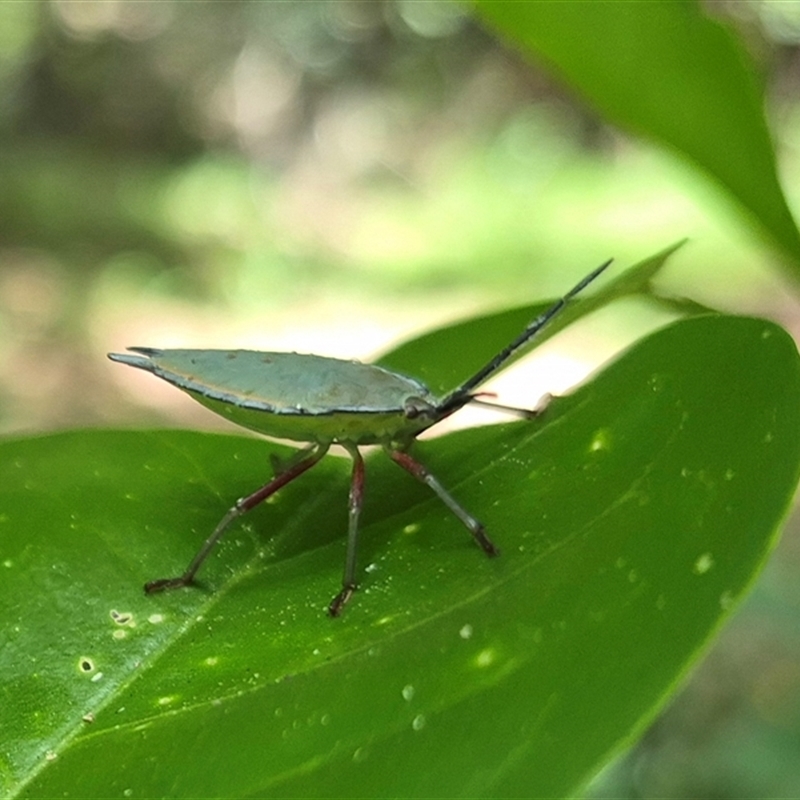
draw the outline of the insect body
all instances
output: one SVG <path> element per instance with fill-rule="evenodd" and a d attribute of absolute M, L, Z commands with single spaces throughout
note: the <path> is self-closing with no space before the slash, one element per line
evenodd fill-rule
<path fill-rule="evenodd" d="M 422 464 L 407 452 L 417 435 L 471 402 L 485 403 L 474 390 L 486 381 L 610 264 L 610 260 L 588 275 L 545 312 L 532 321 L 520 335 L 476 373 L 444 397 L 436 398 L 423 383 L 379 366 L 312 355 L 235 350 L 209 350 L 129 348 L 135 355 L 110 353 L 108 358 L 150 372 L 180 388 L 206 407 L 240 425 L 266 435 L 308 443 L 291 461 L 280 466 L 271 480 L 251 494 L 238 500 L 221 520 L 181 576 L 151 581 L 144 586 L 147 593 L 190 585 L 203 562 L 230 524 L 316 464 L 334 443 L 341 445 L 352 455 L 353 465 L 349 503 L 348 543 L 342 588 L 327 607 L 331 616 L 338 616 L 356 589 L 356 560 L 358 525 L 364 495 L 364 464 L 358 446 L 380 444 L 392 460 L 433 490 L 463 524 L 488 556 L 499 555 L 481 523 L 460 505 Z M 513 409 L 531 417 L 538 412 Z"/>

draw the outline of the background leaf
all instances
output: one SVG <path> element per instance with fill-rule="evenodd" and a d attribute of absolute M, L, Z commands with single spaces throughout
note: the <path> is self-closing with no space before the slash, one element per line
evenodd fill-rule
<path fill-rule="evenodd" d="M 773 147 L 765 119 L 763 91 L 748 53 L 725 26 L 707 14 L 708 6 L 693 2 L 645 3 L 541 0 L 534 3 L 481 0 L 475 5 L 480 15 L 529 57 L 546 60 L 554 71 L 611 121 L 677 150 L 721 184 L 791 259 L 792 277 L 797 281 L 800 264 L 800 236 L 777 178 Z"/>
<path fill-rule="evenodd" d="M 252 487 L 269 453 L 285 449 L 253 439 L 179 432 L 77 432 L 3 443 L 0 464 L 0 615 L 0 709 L 3 740 L 2 787 L 7 796 L 470 796 L 564 796 L 650 716 L 745 589 L 770 548 L 798 478 L 800 374 L 795 346 L 782 329 L 761 320 L 707 316 L 679 322 L 641 341 L 590 383 L 553 403 L 543 419 L 465 431 L 419 445 L 419 455 L 486 524 L 505 555 L 486 560 L 441 505 L 379 454 L 369 461 L 361 588 L 342 619 L 329 620 L 323 609 L 338 585 L 344 550 L 346 463 L 332 457 L 257 512 L 222 545 L 201 574 L 204 588 L 148 598 L 140 592 L 143 580 L 180 570 L 232 499 Z"/>
<path fill-rule="evenodd" d="M 531 321 L 556 301 L 530 304 L 457 322 L 420 336 L 398 346 L 382 356 L 375 362 L 390 369 L 419 378 L 437 395 L 442 396 L 472 375 L 520 334 Z M 667 260 L 685 242 L 678 242 L 609 279 L 614 273 L 614 264 L 599 279 L 599 287 L 593 284 L 563 309 L 524 347 L 504 365 L 504 370 L 521 357 L 579 319 L 619 298 L 639 294 L 657 297 L 650 284 Z M 679 310 L 685 314 L 690 310 L 682 305 Z"/>

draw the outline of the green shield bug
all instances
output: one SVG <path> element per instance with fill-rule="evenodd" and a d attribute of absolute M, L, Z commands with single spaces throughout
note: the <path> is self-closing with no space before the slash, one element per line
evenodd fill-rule
<path fill-rule="evenodd" d="M 201 547 L 182 575 L 146 583 L 146 594 L 193 584 L 197 571 L 231 523 L 315 465 L 334 443 L 343 446 L 353 459 L 349 506 L 348 538 L 342 588 L 327 607 L 331 616 L 338 616 L 355 591 L 358 524 L 364 496 L 364 463 L 358 446 L 380 444 L 393 461 L 431 489 L 458 518 L 489 557 L 500 554 L 483 527 L 408 450 L 417 435 L 472 402 L 491 406 L 475 391 L 553 319 L 567 303 L 610 266 L 609 260 L 585 277 L 565 295 L 535 319 L 513 341 L 468 379 L 443 397 L 437 399 L 422 382 L 375 365 L 313 355 L 235 350 L 129 348 L 135 355 L 109 353 L 111 360 L 148 371 L 181 389 L 209 409 L 242 426 L 262 434 L 307 443 L 307 447 L 276 470 L 274 477 L 255 492 L 236 501 Z M 532 418 L 539 410 L 509 409 L 499 406 Z"/>

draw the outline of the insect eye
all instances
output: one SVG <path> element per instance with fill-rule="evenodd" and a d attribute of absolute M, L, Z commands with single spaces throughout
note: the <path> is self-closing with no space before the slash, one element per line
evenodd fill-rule
<path fill-rule="evenodd" d="M 406 399 L 404 405 L 404 413 L 407 419 L 415 419 L 423 415 L 431 416 L 432 406 L 421 398 L 412 396 Z"/>

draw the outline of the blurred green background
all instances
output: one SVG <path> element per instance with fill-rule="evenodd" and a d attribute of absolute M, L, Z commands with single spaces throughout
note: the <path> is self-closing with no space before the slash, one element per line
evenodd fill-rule
<path fill-rule="evenodd" d="M 727 310 L 768 316 L 798 331 L 796 291 L 781 278 L 778 259 L 721 192 L 678 157 L 610 126 L 546 71 L 533 67 L 480 24 L 467 6 L 446 2 L 204 2 L 0 2 L 0 430 L 9 435 L 88 425 L 144 424 L 219 427 L 219 422 L 175 391 L 105 361 L 105 352 L 131 346 L 255 347 L 369 358 L 404 336 L 475 312 L 556 295 L 610 255 L 626 266 L 688 235 L 692 241 L 672 258 L 661 283 L 664 289 Z M 632 750 L 604 771 L 587 791 L 591 797 L 800 797 L 800 538 L 795 520 L 750 599 L 671 706 Z M 800 2 L 717 2 L 707 7 L 736 30 L 765 77 L 768 118 L 789 203 L 800 201 Z M 527 365 L 523 390 L 510 378 L 508 402 L 528 403 L 539 391 L 564 389 L 616 350 L 665 319 L 643 303 L 606 309 L 583 335 L 567 333 Z"/>

